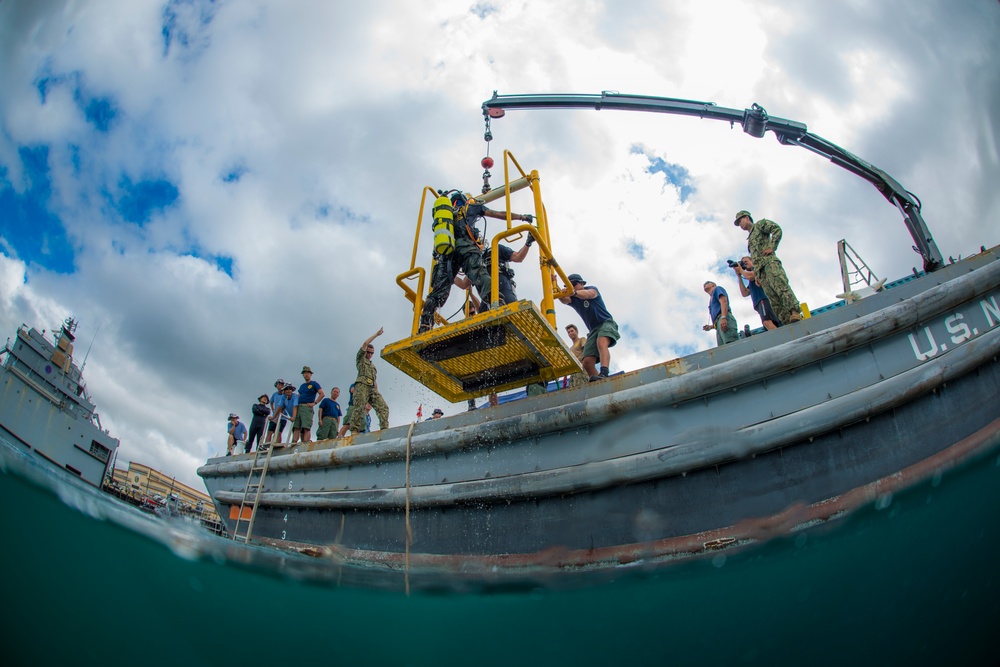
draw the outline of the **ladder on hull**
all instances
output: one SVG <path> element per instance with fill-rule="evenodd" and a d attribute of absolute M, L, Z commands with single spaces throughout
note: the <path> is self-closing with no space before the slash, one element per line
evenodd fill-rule
<path fill-rule="evenodd" d="M 276 443 L 267 443 L 266 454 L 262 464 L 260 460 L 262 454 L 261 445 L 258 444 L 247 480 L 243 496 L 236 519 L 233 531 L 232 540 L 249 543 L 251 537 L 256 514 L 266 475 L 275 444 Z M 245 532 L 241 533 L 241 524 L 245 524 Z"/>

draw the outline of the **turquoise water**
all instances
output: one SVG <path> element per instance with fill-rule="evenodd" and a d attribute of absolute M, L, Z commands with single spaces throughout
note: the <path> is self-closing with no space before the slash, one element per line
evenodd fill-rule
<path fill-rule="evenodd" d="M 270 549 L 237 545 L 202 530 L 150 517 L 88 488 L 0 441 L 0 498 L 7 611 L 3 623 L 4 664 L 45 664 L 240 665 L 318 663 L 353 665 L 744 665 L 868 665 L 997 665 L 1000 654 L 1000 458 L 997 451 L 867 507 L 841 521 L 750 549 L 656 569 L 628 568 L 617 574 L 500 586 L 466 581 L 458 591 L 441 582 L 416 582 L 409 597 L 401 590 L 399 573 L 342 569 L 327 562 Z"/>

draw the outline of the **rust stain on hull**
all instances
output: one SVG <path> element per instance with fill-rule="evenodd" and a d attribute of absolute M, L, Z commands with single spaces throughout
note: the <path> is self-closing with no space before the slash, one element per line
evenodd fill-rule
<path fill-rule="evenodd" d="M 648 542 L 580 550 L 555 547 L 532 553 L 467 555 L 409 553 L 409 567 L 404 553 L 351 549 L 336 545 L 318 545 L 285 541 L 269 538 L 254 538 L 258 542 L 320 558 L 328 558 L 342 565 L 377 566 L 390 571 L 407 572 L 445 573 L 464 576 L 549 574 L 554 572 L 593 571 L 640 563 L 663 565 L 700 557 L 710 557 L 722 552 L 762 543 L 774 538 L 788 535 L 809 526 L 840 518 L 888 494 L 893 494 L 955 467 L 1000 444 L 1000 418 L 982 429 L 942 451 L 898 472 L 834 497 L 810 505 L 796 504 L 777 514 L 743 520 L 729 527 Z"/>

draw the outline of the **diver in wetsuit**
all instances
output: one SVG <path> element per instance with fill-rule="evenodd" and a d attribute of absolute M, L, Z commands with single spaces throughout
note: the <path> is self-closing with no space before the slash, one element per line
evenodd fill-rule
<path fill-rule="evenodd" d="M 483 251 L 478 241 L 480 234 L 476 224 L 482 217 L 506 218 L 506 214 L 488 209 L 483 204 L 471 203 L 464 194 L 456 191 L 450 196 L 454 214 L 454 248 L 450 253 L 440 254 L 435 250 L 430 292 L 423 305 L 418 332 L 424 332 L 432 329 L 435 313 L 447 300 L 458 272 L 464 272 L 470 283 L 476 287 L 485 310 L 489 308 L 491 287 L 489 273 L 483 262 Z M 531 222 L 533 216 L 513 214 L 512 219 Z"/>

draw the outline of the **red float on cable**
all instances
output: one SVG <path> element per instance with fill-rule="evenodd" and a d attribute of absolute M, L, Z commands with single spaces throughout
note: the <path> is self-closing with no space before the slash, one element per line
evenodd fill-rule
<path fill-rule="evenodd" d="M 482 159 L 481 164 L 484 169 L 488 169 L 494 167 L 494 160 L 490 157 L 487 156 Z"/>

